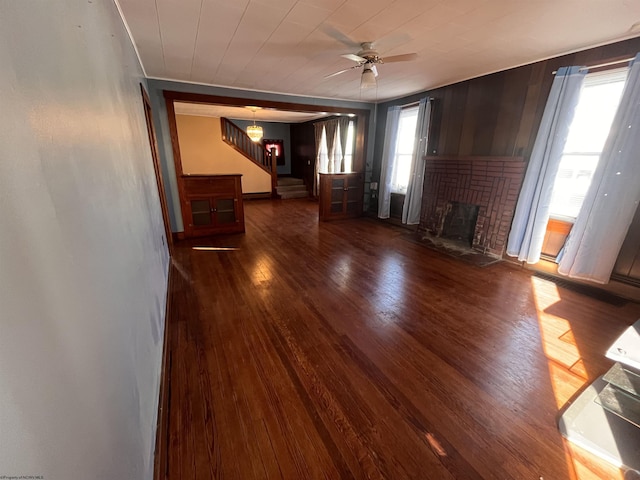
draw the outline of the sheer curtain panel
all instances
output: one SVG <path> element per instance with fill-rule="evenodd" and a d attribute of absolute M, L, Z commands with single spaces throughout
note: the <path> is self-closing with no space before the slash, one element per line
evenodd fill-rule
<path fill-rule="evenodd" d="M 562 67 L 556 73 L 545 108 L 516 208 L 507 247 L 507 254 L 527 263 L 535 263 L 539 261 L 543 242 L 549 217 L 549 210 L 556 176 L 582 86 L 586 73 L 577 67 Z"/>
<path fill-rule="evenodd" d="M 420 222 L 425 165 L 425 161 L 424 157 L 427 152 L 427 147 L 429 127 L 431 114 L 431 99 L 425 98 L 420 100 L 416 130 L 416 138 L 411 167 L 411 174 L 407 188 L 402 214 L 402 222 L 410 225 L 414 225 Z"/>
<path fill-rule="evenodd" d="M 339 139 L 341 150 L 341 158 L 336 160 L 336 172 L 345 172 L 345 157 L 347 153 L 346 151 L 349 127 L 350 118 L 345 116 L 338 118 L 339 134 Z"/>
<path fill-rule="evenodd" d="M 324 127 L 323 123 L 314 123 L 314 131 L 316 151 L 316 159 L 314 169 L 314 173 L 313 194 L 316 198 L 318 195 L 319 183 L 320 161 L 320 152 Z"/>
<path fill-rule="evenodd" d="M 390 204 L 391 184 L 393 176 L 394 161 L 400 115 L 402 108 L 401 106 L 390 106 L 387 113 L 384 141 L 379 190 L 378 209 L 378 217 L 385 219 L 390 217 Z"/>
<path fill-rule="evenodd" d="M 334 119 L 323 122 L 325 127 L 327 147 L 328 153 L 328 162 L 327 173 L 335 173 L 338 171 L 334 168 L 336 167 L 335 150 L 338 125 L 338 119 Z"/>
<path fill-rule="evenodd" d="M 580 211 L 560 257 L 558 272 L 562 275 L 607 284 L 621 247 L 640 201 L 640 52 L 635 58 L 631 66 L 619 106 L 602 153 Z"/>

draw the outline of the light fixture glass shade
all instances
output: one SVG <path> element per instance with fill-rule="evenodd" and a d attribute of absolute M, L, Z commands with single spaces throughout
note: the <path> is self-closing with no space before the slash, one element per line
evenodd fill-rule
<path fill-rule="evenodd" d="M 368 88 L 376 86 L 376 76 L 373 70 L 365 67 L 362 74 L 361 79 L 361 88 Z"/>
<path fill-rule="evenodd" d="M 247 127 L 246 132 L 249 137 L 253 142 L 257 142 L 261 140 L 263 136 L 263 130 L 261 126 L 258 126 L 254 124 Z"/>

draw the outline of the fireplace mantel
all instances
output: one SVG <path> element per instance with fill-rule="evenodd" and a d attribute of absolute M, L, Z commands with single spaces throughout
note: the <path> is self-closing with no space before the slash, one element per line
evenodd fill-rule
<path fill-rule="evenodd" d="M 443 156 L 425 156 L 425 171 L 421 218 L 419 230 L 437 236 L 441 235 L 444 218 L 451 202 L 460 202 L 479 206 L 478 217 L 473 238 L 472 248 L 482 252 L 500 256 L 504 253 L 507 238 L 526 167 L 523 157 L 471 156 Z"/>

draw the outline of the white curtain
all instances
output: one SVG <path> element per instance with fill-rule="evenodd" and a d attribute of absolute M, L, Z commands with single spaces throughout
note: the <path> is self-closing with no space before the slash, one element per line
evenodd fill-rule
<path fill-rule="evenodd" d="M 338 125 L 338 119 L 334 119 L 323 122 L 325 127 L 327 147 L 328 153 L 328 173 L 337 173 L 336 166 L 335 150 Z"/>
<path fill-rule="evenodd" d="M 387 113 L 383 152 L 381 167 L 381 174 L 379 188 L 378 211 L 378 217 L 385 219 L 390 217 L 390 203 L 391 185 L 395 163 L 395 155 L 400 115 L 402 108 L 401 106 L 390 106 Z"/>
<path fill-rule="evenodd" d="M 314 131 L 316 151 L 316 160 L 314 166 L 314 182 L 312 191 L 315 198 L 319 195 L 319 186 L 320 158 L 320 153 L 322 140 L 322 136 L 324 129 L 324 123 L 314 123 Z"/>
<path fill-rule="evenodd" d="M 546 104 L 541 123 L 535 142 L 516 208 L 507 247 L 507 254 L 527 263 L 537 263 L 539 259 L 549 217 L 549 209 L 555 180 L 566 141 L 586 72 L 581 72 L 579 67 L 564 67 L 559 69 L 556 75 Z"/>
<path fill-rule="evenodd" d="M 341 153 L 341 158 L 336 160 L 336 172 L 345 172 L 345 158 L 347 154 L 346 148 L 347 146 L 348 134 L 350 118 L 348 117 L 341 117 L 338 119 L 339 131 L 339 137 L 338 139 L 340 143 Z"/>
<path fill-rule="evenodd" d="M 420 215 L 422 203 L 423 183 L 423 179 L 425 168 L 425 162 L 424 157 L 427 152 L 428 135 L 431 113 L 431 100 L 427 98 L 420 99 L 416 129 L 416 137 L 413 154 L 411 168 L 411 175 L 408 184 L 402 212 L 402 223 L 413 225 L 420 223 Z"/>
<path fill-rule="evenodd" d="M 562 274 L 599 283 L 607 283 L 609 279 L 621 247 L 640 201 L 640 52 L 633 61 L 616 115 L 588 191 L 560 258 L 558 271 Z"/>

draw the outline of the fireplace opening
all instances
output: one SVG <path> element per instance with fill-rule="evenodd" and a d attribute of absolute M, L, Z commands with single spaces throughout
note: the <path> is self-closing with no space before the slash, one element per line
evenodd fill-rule
<path fill-rule="evenodd" d="M 479 206 L 475 205 L 452 201 L 450 204 L 450 208 L 444 219 L 443 228 L 440 237 L 461 242 L 470 247 L 472 246 L 478 214 Z"/>

